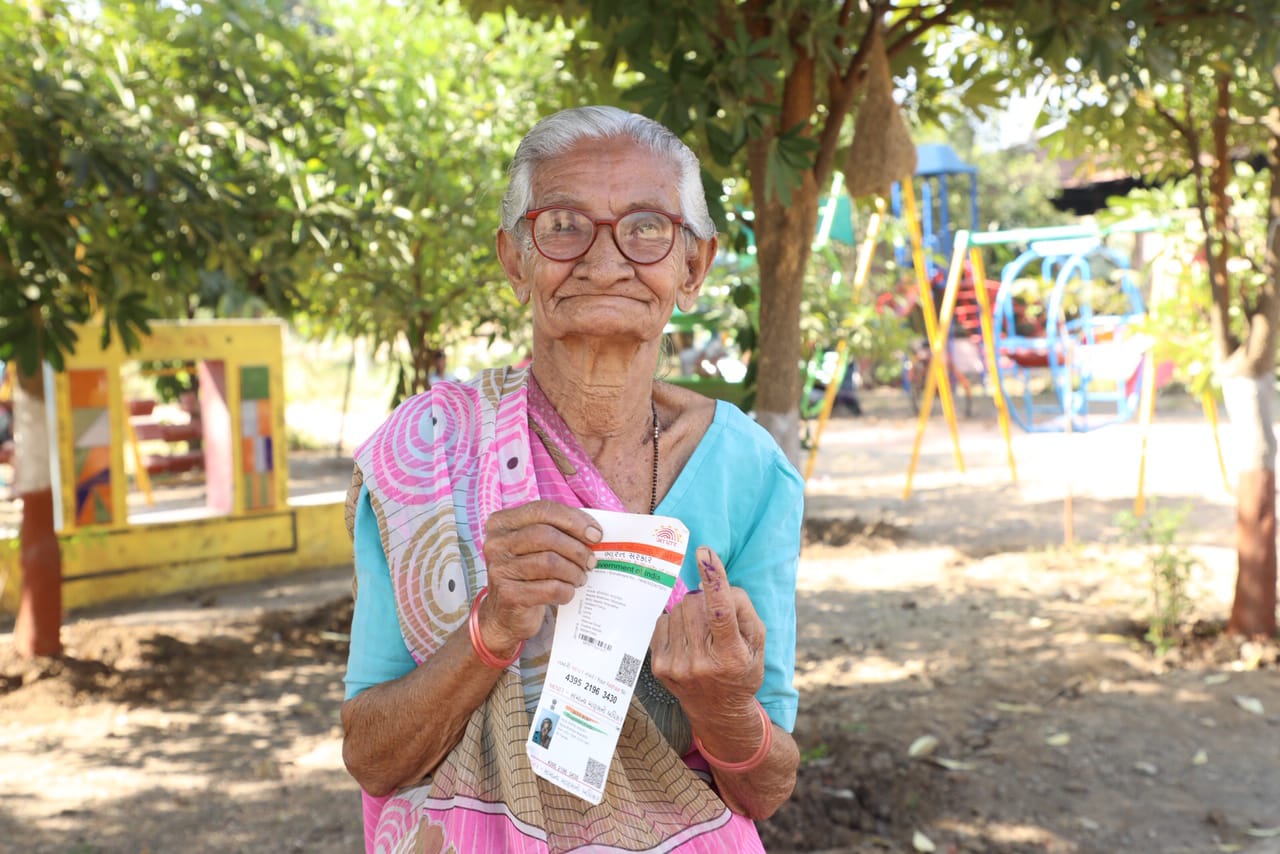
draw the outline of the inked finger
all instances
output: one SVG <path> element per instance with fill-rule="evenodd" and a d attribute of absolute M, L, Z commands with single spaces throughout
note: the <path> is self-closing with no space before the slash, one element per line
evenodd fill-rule
<path fill-rule="evenodd" d="M 701 588 L 705 595 L 702 600 L 706 610 L 706 620 L 713 639 L 717 641 L 726 642 L 734 639 L 738 636 L 737 609 L 722 562 L 713 550 L 705 546 L 699 546 L 696 553 L 696 558 L 701 579 Z"/>

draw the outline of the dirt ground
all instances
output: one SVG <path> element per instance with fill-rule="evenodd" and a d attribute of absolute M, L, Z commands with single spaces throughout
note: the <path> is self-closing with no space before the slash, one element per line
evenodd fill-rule
<path fill-rule="evenodd" d="M 910 500 L 902 499 L 915 426 L 898 397 L 885 397 L 866 417 L 833 420 L 810 483 L 798 598 L 800 714 L 795 734 L 805 758 L 794 797 L 761 830 L 769 851 L 1176 852 L 1280 852 L 1280 684 L 1277 644 L 1243 644 L 1220 635 L 1234 579 L 1233 508 L 1204 421 L 1184 407 L 1158 417 L 1149 447 L 1146 487 L 1156 513 L 1187 509 L 1175 546 L 1200 562 L 1192 580 L 1194 637 L 1162 659 L 1140 640 L 1150 613 L 1148 553 L 1123 537 L 1115 516 L 1132 505 L 1141 437 L 1135 424 L 1075 436 L 1014 434 L 1015 485 L 995 422 L 985 413 L 960 423 L 965 471 L 960 473 L 945 424 L 935 417 L 926 435 Z M 287 579 L 70 614 L 64 632 L 65 658 L 35 664 L 16 660 L 9 635 L 0 633 L 0 851 L 44 852 L 357 851 L 361 844 L 358 798 L 341 764 L 338 713 L 350 610 L 349 569 L 338 567 Z M 1073 543 L 1064 543 L 1068 495 Z"/>

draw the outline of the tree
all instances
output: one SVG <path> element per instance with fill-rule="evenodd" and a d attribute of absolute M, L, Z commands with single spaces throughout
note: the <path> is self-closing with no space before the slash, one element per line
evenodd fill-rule
<path fill-rule="evenodd" d="M 1210 295 L 1208 314 L 1216 369 L 1232 424 L 1238 457 L 1237 522 L 1238 577 L 1228 630 L 1244 635 L 1276 635 L 1276 591 L 1275 438 L 1272 424 L 1275 401 L 1275 355 L 1280 308 L 1280 13 L 1274 3 L 1202 1 L 1164 4 L 1126 2 L 1110 15 L 1082 16 L 1066 35 L 1068 60 L 1060 68 L 1075 108 L 1062 138 L 1064 147 L 1084 147 L 1132 168 L 1151 181 L 1187 176 Z M 1252 163 L 1264 159 L 1270 173 L 1268 181 L 1255 181 Z M 1246 213 L 1251 204 L 1259 213 L 1250 221 Z"/>
<path fill-rule="evenodd" d="M 298 307 L 315 329 L 365 337 L 395 356 L 402 353 L 400 395 L 426 389 L 434 349 L 445 346 L 447 336 L 468 335 L 487 324 L 497 331 L 513 326 L 520 313 L 496 257 L 495 243 L 505 168 L 523 132 L 550 106 L 577 100 L 584 84 L 575 81 L 557 59 L 572 39 L 572 31 L 560 25 L 539 26 L 511 14 L 468 17 L 452 2 L 405 7 L 350 2 L 333 5 L 331 24 L 349 46 L 362 78 L 354 82 L 362 97 L 326 156 L 308 165 L 306 180 L 322 204 L 342 211 L 343 218 L 325 236 L 325 267 L 303 286 Z"/>
<path fill-rule="evenodd" d="M 576 67 L 614 76 L 622 99 L 686 137 L 702 152 L 712 199 L 720 197 L 720 179 L 746 177 L 750 188 L 759 275 L 758 389 L 754 413 L 793 460 L 798 460 L 802 292 L 822 192 L 828 188 L 849 140 L 849 121 L 859 104 L 872 37 L 879 31 L 891 61 L 909 90 L 909 109 L 925 117 L 968 103 L 993 103 L 1017 81 L 1019 66 L 987 60 L 1005 59 L 998 44 L 1012 33 L 1023 48 L 1031 45 L 1022 28 L 1010 23 L 1002 31 L 985 24 L 1017 17 L 1033 20 L 1055 4 L 1025 0 L 980 3 L 957 0 L 805 2 L 794 0 L 664 0 L 621 4 L 601 2 L 551 3 L 523 0 L 512 5 L 527 15 L 580 16 L 584 32 Z M 507 4 L 490 0 L 472 0 L 473 9 Z"/>
<path fill-rule="evenodd" d="M 78 345 L 73 326 L 94 318 L 102 323 L 105 341 L 117 336 L 132 350 L 150 319 L 165 311 L 185 315 L 200 269 L 278 289 L 308 265 L 311 224 L 304 196 L 282 191 L 297 184 L 312 128 L 346 97 L 340 81 L 311 71 L 325 64 L 310 52 L 299 21 L 277 16 L 251 2 L 224 4 L 217 18 L 174 8 L 129 7 L 119 15 L 106 8 L 90 21 L 53 2 L 26 8 L 0 4 L 0 49 L 9 60 L 0 69 L 0 194 L 6 201 L 0 217 L 0 360 L 16 363 L 15 424 L 18 493 L 24 504 L 20 534 L 23 588 L 15 636 L 20 653 L 46 656 L 60 652 L 61 590 L 59 547 L 54 530 L 41 364 L 60 370 L 65 355 Z"/>
<path fill-rule="evenodd" d="M 410 359 L 406 389 L 424 388 L 430 353 L 450 327 L 470 329 L 512 307 L 493 250 L 503 169 L 520 133 L 555 98 L 575 98 L 577 85 L 555 58 L 570 31 L 495 15 L 472 22 L 453 5 L 318 4 L 278 8 L 253 0 L 216 4 L 106 5 L 87 17 L 52 1 L 29 10 L 0 4 L 0 49 L 15 60 L 0 68 L 0 308 L 0 360 L 16 359 L 20 375 L 16 409 L 24 580 L 17 638 L 22 653 L 58 653 L 61 604 L 58 544 L 53 528 L 40 364 L 58 369 L 76 345 L 74 326 L 94 318 L 131 350 L 154 316 L 189 317 L 200 307 L 252 300 L 283 316 L 305 316 L 313 329 L 371 336 L 379 343 L 402 341 Z"/>

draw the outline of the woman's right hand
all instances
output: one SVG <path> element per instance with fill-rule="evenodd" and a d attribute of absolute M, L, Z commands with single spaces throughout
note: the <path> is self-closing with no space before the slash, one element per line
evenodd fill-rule
<path fill-rule="evenodd" d="M 479 616 L 482 636 L 486 646 L 500 657 L 537 633 L 544 619 L 546 605 L 567 604 L 587 579 L 587 573 L 597 563 L 591 545 L 600 541 L 602 532 L 597 521 L 584 511 L 551 501 L 540 500 L 494 513 L 487 520 L 483 550 L 488 572 L 488 592 L 481 604 Z"/>

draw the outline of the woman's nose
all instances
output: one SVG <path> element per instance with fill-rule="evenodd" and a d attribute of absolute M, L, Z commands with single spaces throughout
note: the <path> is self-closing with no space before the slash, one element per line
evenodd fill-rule
<path fill-rule="evenodd" d="M 630 263 L 622 253 L 616 242 L 614 227 L 606 223 L 600 223 L 596 225 L 594 239 L 586 254 L 582 257 L 581 261 L 593 266 L 599 264 L 612 263 L 620 265 L 625 265 Z"/>

